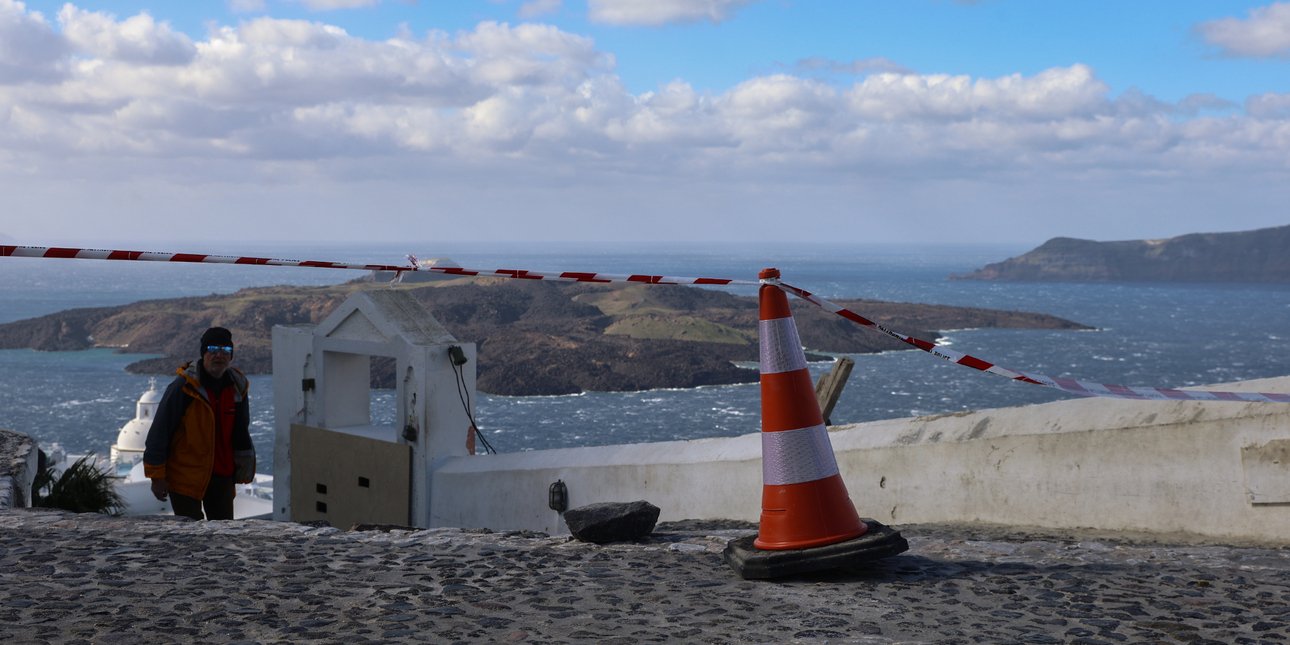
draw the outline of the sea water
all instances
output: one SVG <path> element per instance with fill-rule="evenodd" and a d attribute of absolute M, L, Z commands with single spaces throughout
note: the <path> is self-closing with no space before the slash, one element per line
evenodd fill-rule
<path fill-rule="evenodd" d="M 1290 374 L 1290 285 L 1216 284 L 993 283 L 952 280 L 948 277 L 1025 252 L 1026 248 L 997 245 L 900 246 L 779 244 L 754 246 L 561 244 L 557 245 L 427 245 L 411 248 L 374 245 L 359 247 L 241 245 L 236 248 L 168 248 L 155 250 L 402 265 L 405 253 L 448 258 L 467 268 L 639 273 L 754 280 L 761 267 L 779 267 L 784 281 L 832 299 L 860 298 L 1031 311 L 1052 314 L 1095 327 L 1096 331 L 1020 330 L 949 330 L 941 343 L 1003 366 L 1055 376 L 1117 384 L 1180 387 Z M 730 436 L 759 431 L 758 386 L 752 384 L 638 392 L 539 397 L 476 396 L 476 420 L 485 437 L 500 452 Z M 48 259 L 0 258 L 0 324 L 73 308 L 126 304 L 147 299 L 226 293 L 248 286 L 336 284 L 359 276 L 359 272 L 310 268 Z M 71 352 L 0 350 L 0 426 L 30 435 L 46 446 L 56 442 L 70 452 L 106 452 L 121 425 L 134 416 L 135 404 L 151 377 L 126 373 L 125 366 L 143 357 L 106 349 Z M 1016 382 L 949 363 L 917 350 L 857 356 L 853 373 L 831 417 L 834 424 L 1045 402 L 1070 397 L 1062 392 Z M 252 376 L 253 434 L 263 472 L 272 472 L 273 420 L 271 376 Z M 375 390 L 372 405 L 373 423 L 393 423 L 395 405 L 391 391 Z M 756 286 L 723 287 L 740 295 L 754 295 Z M 817 377 L 831 366 L 823 361 L 810 366 Z"/>

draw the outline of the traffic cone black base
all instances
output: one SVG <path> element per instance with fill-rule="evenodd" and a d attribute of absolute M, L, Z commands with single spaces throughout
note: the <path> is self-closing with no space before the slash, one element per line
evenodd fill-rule
<path fill-rule="evenodd" d="M 869 529 L 859 537 L 829 545 L 800 549 L 778 550 L 765 550 L 756 548 L 753 543 L 757 536 L 752 535 L 730 541 L 723 552 L 723 556 L 728 565 L 744 579 L 768 579 L 810 573 L 818 571 L 853 567 L 908 551 L 908 543 L 899 532 L 872 519 L 862 519 Z"/>

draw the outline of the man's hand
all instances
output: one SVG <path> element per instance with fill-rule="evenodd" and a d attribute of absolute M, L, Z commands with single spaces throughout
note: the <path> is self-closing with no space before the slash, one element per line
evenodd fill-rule
<path fill-rule="evenodd" d="M 151 490 L 154 496 L 160 501 L 166 501 L 168 494 L 168 485 L 165 479 L 153 478 L 155 479 L 151 479 Z"/>
<path fill-rule="evenodd" d="M 249 450 L 245 451 L 236 451 L 233 457 L 235 466 L 234 479 L 235 483 L 240 484 L 250 483 L 254 481 L 256 470 L 256 456 L 254 450 Z"/>

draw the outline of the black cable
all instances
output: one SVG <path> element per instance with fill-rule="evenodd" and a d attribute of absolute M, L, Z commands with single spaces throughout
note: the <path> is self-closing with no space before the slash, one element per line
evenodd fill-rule
<path fill-rule="evenodd" d="M 450 361 L 456 378 L 459 397 L 473 429 L 476 437 L 484 448 L 486 453 L 498 454 L 498 453 L 483 435 L 476 422 L 471 411 L 469 388 L 466 387 L 462 367 L 454 362 Z"/>

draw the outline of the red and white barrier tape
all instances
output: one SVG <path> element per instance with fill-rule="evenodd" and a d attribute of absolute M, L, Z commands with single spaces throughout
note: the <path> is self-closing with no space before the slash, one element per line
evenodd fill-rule
<path fill-rule="evenodd" d="M 874 329 L 933 355 L 951 362 L 1019 381 L 1048 387 L 1083 396 L 1146 400 L 1182 400 L 1290 403 L 1290 394 L 1271 393 L 1190 390 L 1186 391 L 1168 388 L 1134 387 L 1057 378 L 1009 369 L 979 358 L 944 348 L 927 341 L 896 332 L 845 308 L 804 290 L 771 278 L 764 281 L 855 323 Z"/>
<path fill-rule="evenodd" d="M 1019 381 L 1043 386 L 1082 396 L 1103 397 L 1144 400 L 1182 400 L 1290 403 L 1290 394 L 1191 390 L 1186 391 L 1168 388 L 1134 387 L 1058 378 L 1012 370 L 979 358 L 937 346 L 933 343 L 896 332 L 827 300 L 774 278 L 758 281 L 717 278 L 687 277 L 640 274 L 617 274 L 574 272 L 543 272 L 507 269 L 482 270 L 457 267 L 422 267 L 412 257 L 407 265 L 356 264 L 321 261 L 309 261 L 201 254 L 0 245 L 0 256 L 51 258 L 116 260 L 285 266 L 402 272 L 434 272 L 448 275 L 576 282 L 702 285 L 745 285 L 772 284 L 800 298 L 851 321 L 874 329 L 933 355 L 951 362 Z"/>
<path fill-rule="evenodd" d="M 410 266 L 338 263 L 334 262 L 293 260 L 201 254 L 92 249 L 56 247 L 6 246 L 0 245 L 0 256 L 47 258 L 144 261 L 280 266 L 290 266 L 322 268 L 393 271 L 400 272 L 413 270 Z"/>
<path fill-rule="evenodd" d="M 419 266 L 412 257 L 409 265 L 354 264 L 322 261 L 309 261 L 201 254 L 88 249 L 57 247 L 7 246 L 0 245 L 0 256 L 51 258 L 206 263 L 347 269 L 396 272 L 432 272 L 446 275 L 484 277 L 491 276 L 518 279 L 575 282 L 702 285 L 758 285 L 758 281 L 697 277 L 686 277 L 640 274 L 618 274 L 575 272 L 544 272 L 510 269 L 473 269 L 451 266 Z"/>
<path fill-rule="evenodd" d="M 640 274 L 617 274 L 574 272 L 542 272 L 523 270 L 499 269 L 487 270 L 452 267 L 423 267 L 418 270 L 461 276 L 494 276 L 518 279 L 566 281 L 571 282 L 663 284 L 678 285 L 758 285 L 758 281 L 699 277 L 686 277 Z"/>

